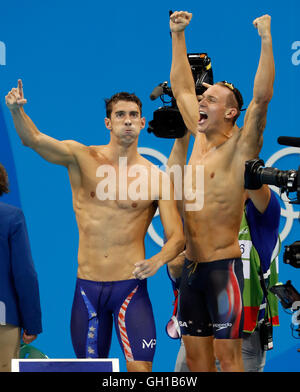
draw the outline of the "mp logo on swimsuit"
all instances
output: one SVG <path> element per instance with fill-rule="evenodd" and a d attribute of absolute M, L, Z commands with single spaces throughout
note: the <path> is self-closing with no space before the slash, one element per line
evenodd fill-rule
<path fill-rule="evenodd" d="M 153 348 L 156 344 L 156 339 L 151 339 L 148 343 L 144 338 L 142 342 L 142 347 L 143 349 L 148 348 L 154 349 Z"/>

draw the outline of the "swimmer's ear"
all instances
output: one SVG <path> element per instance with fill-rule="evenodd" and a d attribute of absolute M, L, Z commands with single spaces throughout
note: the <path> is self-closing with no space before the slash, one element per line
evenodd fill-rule
<path fill-rule="evenodd" d="M 110 130 L 112 129 L 111 126 L 111 119 L 106 117 L 104 120 L 106 128 Z"/>
<path fill-rule="evenodd" d="M 145 129 L 144 128 L 146 124 L 146 120 L 145 117 L 142 117 L 141 120 L 141 129 Z"/>
<path fill-rule="evenodd" d="M 232 119 L 236 116 L 238 112 L 236 108 L 232 107 L 233 108 L 228 108 L 225 112 L 225 117 L 227 120 L 231 120 Z"/>

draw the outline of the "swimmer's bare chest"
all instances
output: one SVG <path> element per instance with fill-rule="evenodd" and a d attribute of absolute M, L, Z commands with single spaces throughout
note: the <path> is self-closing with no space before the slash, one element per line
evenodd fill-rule
<path fill-rule="evenodd" d="M 150 198 L 151 191 L 145 178 L 146 184 L 141 178 L 140 181 L 119 170 L 119 166 L 112 163 L 102 157 L 87 151 L 78 156 L 78 167 L 68 170 L 73 194 L 73 204 L 79 231 L 79 245 L 78 258 L 79 266 L 78 275 L 85 279 L 100 280 L 120 280 L 130 278 L 133 263 L 144 258 L 144 237 L 157 207 L 157 203 Z"/>
<path fill-rule="evenodd" d="M 185 193 L 188 194 L 196 191 L 198 185 L 196 177 L 200 166 L 203 179 L 201 186 L 203 187 L 202 194 L 203 199 L 202 208 L 195 211 L 188 211 L 188 200 L 184 201 L 185 227 L 187 239 L 187 253 L 189 257 L 195 260 L 199 259 L 209 261 L 220 258 L 224 258 L 222 254 L 239 255 L 239 250 L 237 240 L 237 235 L 243 207 L 243 198 L 244 192 L 242 180 L 242 176 L 234 165 L 234 155 L 231 145 L 225 146 L 221 149 L 216 149 L 207 154 L 200 154 L 196 151 L 192 153 L 189 163 L 192 169 L 190 172 L 191 180 L 186 182 L 194 185 Z"/>
<path fill-rule="evenodd" d="M 74 172 L 69 172 L 73 195 L 74 208 L 78 216 L 83 215 L 90 219 L 99 221 L 108 220 L 112 223 L 112 219 L 117 218 L 128 224 L 144 213 L 150 213 L 156 205 L 154 201 L 157 190 L 150 187 L 151 181 L 149 173 L 150 169 L 145 165 L 140 164 L 136 165 L 140 170 L 140 172 L 134 172 L 135 176 L 132 175 L 131 166 L 109 161 L 105 156 L 88 147 L 85 151 L 78 155 L 78 166 Z M 119 224 L 115 220 L 114 224 Z"/>

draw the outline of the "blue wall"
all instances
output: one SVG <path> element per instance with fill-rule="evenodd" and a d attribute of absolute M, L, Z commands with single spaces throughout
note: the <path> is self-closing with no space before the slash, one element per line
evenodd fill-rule
<path fill-rule="evenodd" d="M 69 1 L 18 0 L 1 4 L 0 21 L 0 100 L 7 130 L 1 121 L 1 161 L 8 167 L 12 186 L 11 202 L 22 206 L 27 220 L 34 259 L 40 284 L 44 331 L 34 344 L 52 358 L 74 358 L 69 329 L 71 307 L 76 276 L 78 232 L 72 208 L 70 187 L 67 172 L 64 168 L 50 164 L 22 145 L 15 132 L 10 114 L 4 104 L 4 96 L 22 77 L 25 96 L 28 100 L 26 110 L 40 130 L 57 139 L 74 139 L 87 145 L 106 144 L 110 138 L 104 124 L 104 98 L 122 90 L 135 92 L 143 101 L 145 118 L 150 122 L 154 110 L 160 105 L 159 101 L 150 102 L 149 95 L 157 84 L 169 79 L 171 59 L 171 43 L 168 24 L 168 10 L 190 10 L 193 14 L 193 19 L 186 33 L 188 52 L 207 52 L 212 59 L 215 80 L 230 80 L 243 92 L 245 104 L 249 104 L 260 50 L 260 40 L 251 22 L 257 17 L 268 12 L 272 17 L 273 42 L 276 67 L 276 78 L 273 98 L 269 108 L 267 125 L 261 157 L 266 161 L 282 148 L 276 143 L 278 135 L 299 136 L 300 38 L 297 18 L 300 13 L 300 1 L 279 2 L 264 0 L 254 0 L 250 3 L 216 1 L 204 4 L 198 1 L 152 1 L 151 4 L 134 1 L 129 2 Z M 165 335 L 165 325 L 172 313 L 172 291 L 164 267 L 155 276 L 149 279 L 149 288 L 157 325 L 157 348 L 153 369 L 157 371 L 173 371 L 178 344 Z M 300 370 L 298 348 L 300 344 L 290 335 L 291 316 L 281 310 L 280 316 L 281 326 L 275 330 L 275 348 L 268 353 L 267 371 L 296 371 Z M 155 138 L 144 130 L 139 142 L 139 147 L 151 147 L 168 157 L 173 141 Z M 282 251 L 280 261 L 280 280 L 285 283 L 288 278 L 300 291 L 300 272 L 282 263 Z M 285 170 L 299 167 L 299 152 L 295 152 L 275 161 L 274 166 Z M 289 210 L 288 215 L 292 226 L 283 242 L 284 246 L 300 239 L 299 226 Z M 159 247 L 148 234 L 146 240 L 147 257 L 159 251 Z M 110 356 L 121 358 L 121 370 L 126 370 L 118 344 L 114 338 Z M 282 214 L 281 231 L 286 226 L 285 205 L 282 201 Z M 157 216 L 153 225 L 161 236 L 161 225 Z M 293 206 L 295 212 L 300 208 Z"/>

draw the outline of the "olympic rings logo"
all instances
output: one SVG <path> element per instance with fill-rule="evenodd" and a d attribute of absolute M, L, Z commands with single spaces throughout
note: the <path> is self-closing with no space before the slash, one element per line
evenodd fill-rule
<path fill-rule="evenodd" d="M 299 219 L 299 211 L 294 211 L 293 207 L 294 206 L 287 201 L 283 200 L 285 206 L 285 210 L 281 208 L 281 216 L 287 219 L 284 227 L 280 235 L 281 241 L 283 241 L 289 234 L 292 228 L 295 219 Z M 286 156 L 294 154 L 300 154 L 300 149 L 296 147 L 287 147 L 289 148 L 284 148 L 278 151 L 271 156 L 265 164 L 265 166 L 273 166 L 276 161 Z M 269 186 L 273 191 L 279 195 L 280 195 L 279 189 L 273 186 Z"/>

